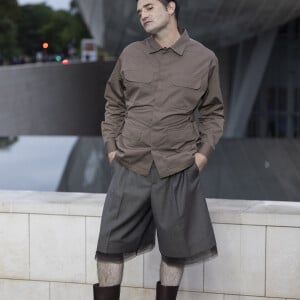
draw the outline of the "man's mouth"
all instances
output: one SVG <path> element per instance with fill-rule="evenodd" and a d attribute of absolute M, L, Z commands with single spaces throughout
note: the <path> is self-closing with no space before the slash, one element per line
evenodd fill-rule
<path fill-rule="evenodd" d="M 144 26 L 148 25 L 148 24 L 152 22 L 150 21 L 148 21 L 144 23 Z"/>

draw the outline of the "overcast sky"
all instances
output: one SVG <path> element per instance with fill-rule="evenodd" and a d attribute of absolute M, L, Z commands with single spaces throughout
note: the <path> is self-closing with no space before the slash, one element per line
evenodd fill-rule
<path fill-rule="evenodd" d="M 27 4 L 34 4 L 44 2 L 48 5 L 55 9 L 69 9 L 69 6 L 70 0 L 18 0 L 18 2 L 20 5 Z"/>

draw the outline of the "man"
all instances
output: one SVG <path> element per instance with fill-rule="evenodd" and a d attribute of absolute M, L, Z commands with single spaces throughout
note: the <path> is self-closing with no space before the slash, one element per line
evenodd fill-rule
<path fill-rule="evenodd" d="M 105 94 L 106 106 L 105 120 L 102 124 L 102 132 L 109 160 L 112 165 L 113 175 L 104 206 L 96 254 L 99 284 L 94 284 L 94 299 L 103 299 L 110 300 L 119 299 L 123 271 L 124 261 L 153 248 L 155 243 L 155 231 L 157 230 L 159 248 L 162 258 L 160 268 L 160 279 L 157 283 L 157 299 L 175 299 L 185 265 L 209 259 L 217 255 L 217 247 L 209 214 L 199 181 L 199 172 L 205 165 L 209 156 L 222 134 L 223 128 L 223 106 L 219 80 L 218 61 L 214 53 L 200 43 L 191 39 L 186 30 L 180 30 L 177 24 L 179 9 L 177 1 L 159 0 L 137 0 L 137 13 L 144 30 L 151 35 L 143 41 L 132 43 L 123 50 L 107 83 Z M 198 123 L 193 117 L 198 111 Z"/>

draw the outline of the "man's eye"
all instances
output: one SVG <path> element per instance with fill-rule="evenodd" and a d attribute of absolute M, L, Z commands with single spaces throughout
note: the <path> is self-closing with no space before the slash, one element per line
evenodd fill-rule
<path fill-rule="evenodd" d="M 149 10 L 153 9 L 153 7 L 148 7 L 148 11 Z"/>

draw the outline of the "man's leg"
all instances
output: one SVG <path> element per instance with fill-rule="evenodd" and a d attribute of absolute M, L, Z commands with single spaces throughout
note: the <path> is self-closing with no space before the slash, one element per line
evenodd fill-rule
<path fill-rule="evenodd" d="M 111 300 L 103 294 L 115 287 L 115 291 L 119 290 L 122 279 L 123 271 L 124 258 L 133 258 L 139 252 L 153 247 L 155 243 L 155 226 L 151 209 L 151 200 L 150 196 L 152 183 L 150 176 L 143 176 L 129 170 L 119 163 L 115 157 L 114 162 L 114 174 L 107 193 L 102 214 L 100 229 L 96 253 L 98 274 L 98 282 L 95 288 L 95 294 L 100 296 L 95 300 Z"/>
<path fill-rule="evenodd" d="M 165 261 L 161 260 L 160 269 L 160 277 L 161 285 L 166 286 L 179 286 L 181 281 L 184 270 L 184 264 L 167 264 Z"/>
<path fill-rule="evenodd" d="M 104 261 L 98 258 L 97 259 L 97 265 L 98 279 L 99 283 L 93 285 L 94 300 L 120 300 L 120 287 L 122 280 L 123 274 L 124 262 L 122 261 L 117 262 L 113 261 Z"/>
<path fill-rule="evenodd" d="M 100 259 L 97 259 L 97 269 L 99 285 L 101 287 L 113 286 L 120 285 L 122 281 L 124 265 L 124 262 L 114 262 L 104 261 Z"/>
<path fill-rule="evenodd" d="M 184 264 L 176 263 L 166 263 L 162 258 L 160 266 L 160 281 L 157 282 L 156 289 L 156 300 L 175 300 L 177 296 L 178 289 L 180 284 L 184 269 Z"/>

